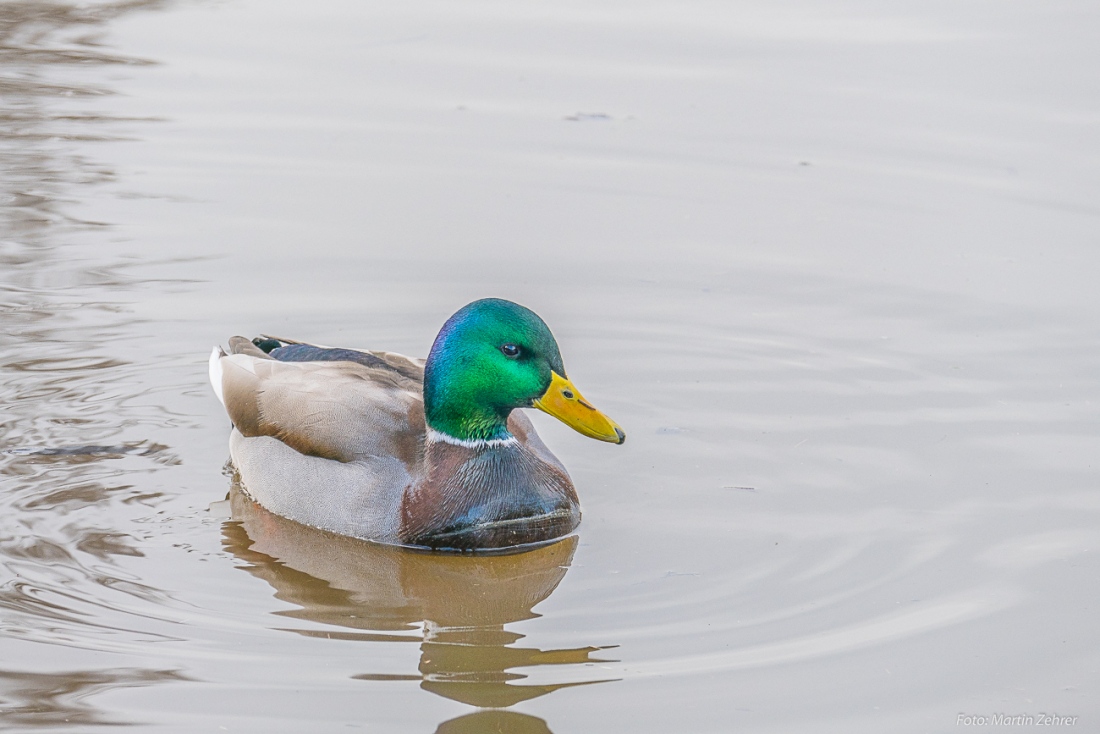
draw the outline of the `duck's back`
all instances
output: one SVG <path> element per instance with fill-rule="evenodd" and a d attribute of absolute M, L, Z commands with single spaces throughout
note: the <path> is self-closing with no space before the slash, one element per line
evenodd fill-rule
<path fill-rule="evenodd" d="M 424 422 L 421 361 L 390 353 L 323 350 L 309 354 L 309 361 L 283 361 L 266 353 L 241 336 L 232 338 L 228 356 L 216 349 L 211 361 L 211 378 L 234 425 L 229 448 L 246 491 L 260 504 L 284 517 L 340 534 L 392 543 L 400 542 L 400 506 L 404 490 L 414 482 L 423 465 Z M 292 349 L 287 356 L 301 358 L 305 350 Z"/>

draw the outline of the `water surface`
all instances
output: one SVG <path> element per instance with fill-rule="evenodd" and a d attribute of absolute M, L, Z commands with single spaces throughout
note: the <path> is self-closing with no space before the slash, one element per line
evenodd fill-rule
<path fill-rule="evenodd" d="M 1098 436 L 1098 151 L 1097 12 L 1088 3 L 917 4 L 675 3 L 314 5 L 236 0 L 227 2 L 3 3 L 0 15 L 0 729 L 68 732 L 135 724 L 140 731 L 631 732 L 954 732 L 958 715 L 1059 713 L 1093 729 L 1100 716 Z M 303 529 L 249 504 L 226 471 L 228 423 L 204 377 L 209 347 L 233 334 L 273 333 L 324 343 L 426 354 L 437 329 L 458 306 L 485 295 L 512 298 L 538 311 L 556 332 L 572 379 L 630 434 L 622 448 L 589 441 L 536 414 L 540 433 L 574 475 L 585 513 L 578 537 L 521 557 L 453 558 L 384 549 Z"/>

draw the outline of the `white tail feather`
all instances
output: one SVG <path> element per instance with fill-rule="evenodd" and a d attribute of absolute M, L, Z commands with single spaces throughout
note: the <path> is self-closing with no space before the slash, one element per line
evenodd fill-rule
<path fill-rule="evenodd" d="M 225 403 L 223 392 L 222 379 L 223 372 L 221 364 L 221 359 L 226 355 L 220 347 L 215 346 L 212 351 L 209 361 L 209 377 L 214 391 L 217 397 L 224 407 Z"/>

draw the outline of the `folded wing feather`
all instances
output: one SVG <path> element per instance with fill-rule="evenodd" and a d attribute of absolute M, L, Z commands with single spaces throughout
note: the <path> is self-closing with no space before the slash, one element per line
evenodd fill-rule
<path fill-rule="evenodd" d="M 392 366 L 372 367 L 349 361 L 307 362 L 281 362 L 271 358 L 242 337 L 233 339 L 230 346 L 234 353 L 220 358 L 222 395 L 229 417 L 244 437 L 271 436 L 303 454 L 345 462 L 373 456 L 396 456 L 412 468 L 423 450 L 424 422 L 421 375 L 419 361 L 387 353 L 375 353 L 403 368 L 400 372 Z"/>

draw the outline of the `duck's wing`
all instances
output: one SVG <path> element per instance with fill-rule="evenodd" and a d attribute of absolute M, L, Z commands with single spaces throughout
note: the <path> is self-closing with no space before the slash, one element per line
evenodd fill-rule
<path fill-rule="evenodd" d="M 377 367 L 391 370 L 422 385 L 424 377 L 424 360 L 390 352 L 327 347 L 283 338 L 265 335 L 251 342 L 240 337 L 234 337 L 231 341 L 231 351 L 236 352 L 237 347 L 248 353 L 264 352 L 278 361 L 289 362 L 322 361 L 350 361 L 369 367 Z M 261 349 L 256 343 L 258 341 L 269 349 Z"/>
<path fill-rule="evenodd" d="M 344 462 L 379 456 L 398 457 L 414 475 L 422 450 L 425 429 L 422 392 L 422 361 L 391 353 L 334 350 L 306 345 L 293 345 L 315 350 L 310 361 L 285 361 L 272 357 L 243 337 L 232 338 L 229 355 L 217 348 L 211 358 L 211 380 L 237 430 L 245 437 L 271 436 L 302 454 Z M 364 358 L 357 359 L 333 353 L 352 352 Z M 304 357 L 301 350 L 289 356 Z"/>

